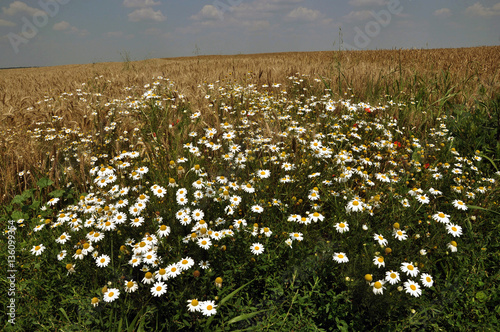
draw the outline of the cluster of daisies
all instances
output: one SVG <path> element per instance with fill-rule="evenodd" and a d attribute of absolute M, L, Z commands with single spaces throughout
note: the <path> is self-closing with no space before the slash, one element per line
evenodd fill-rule
<path fill-rule="evenodd" d="M 367 260 L 376 271 L 364 277 L 375 294 L 382 294 L 386 284 L 397 285 L 413 296 L 421 296 L 421 286 L 432 287 L 434 281 L 430 273 L 422 273 L 413 262 L 392 260 L 391 252 L 398 250 L 398 243 L 421 238 L 420 232 L 428 232 L 422 238 L 430 238 L 430 232 L 442 232 L 448 240 L 443 245 L 452 252 L 458 251 L 457 239 L 464 233 L 458 222 L 468 216 L 468 203 L 482 199 L 496 184 L 495 179 L 482 177 L 478 164 L 482 161 L 479 153 L 471 158 L 461 156 L 449 146 L 451 139 L 443 118 L 436 119 L 438 127 L 430 131 L 424 142 L 414 137 L 407 138 L 395 119 L 384 115 L 389 107 L 405 107 L 391 102 L 383 106 L 373 106 L 348 100 L 333 101 L 330 94 L 291 97 L 277 85 L 259 87 L 254 84 L 243 85 L 215 83 L 201 85 L 208 107 L 217 107 L 223 117 L 220 126 L 202 128 L 192 131 L 175 159 L 167 160 L 170 172 L 165 179 L 152 179 L 150 169 L 156 166 L 141 159 L 138 151 L 123 152 L 105 160 L 92 159 L 93 192 L 81 197 L 78 204 L 63 207 L 53 219 L 42 219 L 34 228 L 35 234 L 47 226 L 56 234 L 55 245 L 74 248 L 61 250 L 57 258 L 66 264 L 68 274 L 77 272 L 80 265 L 102 269 L 115 265 L 109 242 L 128 234 L 119 245 L 120 255 L 127 257 L 129 272 L 137 278 L 118 282 L 120 286 L 103 290 L 103 302 L 112 302 L 119 298 L 121 292 L 130 293 L 145 289 L 154 297 L 168 296 L 168 283 L 194 268 L 208 269 L 214 248 L 224 248 L 228 240 L 237 237 L 249 255 L 265 257 L 271 247 L 282 246 L 290 249 L 308 242 L 308 230 L 319 224 L 330 226 L 331 234 L 342 245 L 347 237 L 358 237 L 360 232 L 371 234 L 370 241 L 384 249 L 385 257 L 378 252 Z M 389 206 L 416 214 L 419 210 L 431 215 L 430 220 L 417 223 L 410 219 L 401 226 L 395 224 L 390 228 L 376 222 L 368 222 L 372 216 L 383 215 Z M 156 82 L 136 100 L 129 100 L 121 106 L 132 111 L 152 106 L 165 107 L 165 89 Z M 216 312 L 215 302 L 190 299 L 187 306 L 189 311 L 210 315 Z M 177 252 L 171 235 L 180 236 L 191 252 L 174 258 L 172 253 L 166 255 L 165 248 Z M 349 264 L 348 256 L 360 254 L 346 244 L 332 259 L 339 264 Z M 430 247 L 419 241 L 409 255 L 425 256 Z M 42 242 L 30 251 L 39 256 L 46 248 Z M 291 76 L 293 85 L 304 85 L 304 78 Z M 196 111 L 189 116 L 193 122 L 202 116 L 202 112 Z M 449 157 L 448 163 L 432 157 L 443 154 Z M 154 210 L 161 204 L 169 208 L 161 213 Z M 47 203 L 47 207 L 59 206 L 55 198 Z M 100 298 L 93 298 L 92 305 L 99 305 Z M 244 104 L 233 104 L 231 100 L 243 100 Z M 263 123 L 275 129 L 266 131 Z M 432 221 L 443 229 L 432 228 Z M 373 275 L 382 277 L 373 283 Z M 410 278 L 403 282 L 403 274 Z"/>

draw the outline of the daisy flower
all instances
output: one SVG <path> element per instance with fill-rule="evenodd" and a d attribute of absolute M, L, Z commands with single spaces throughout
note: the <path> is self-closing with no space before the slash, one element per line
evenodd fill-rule
<path fill-rule="evenodd" d="M 154 275 L 157 280 L 162 281 L 166 281 L 168 278 L 168 273 L 167 269 L 160 268 L 158 271 L 156 271 Z"/>
<path fill-rule="evenodd" d="M 211 240 L 208 238 L 199 238 L 197 244 L 202 248 L 206 250 L 208 250 L 212 244 Z"/>
<path fill-rule="evenodd" d="M 65 232 L 59 236 L 55 241 L 58 243 L 63 244 L 67 242 L 71 237 L 70 235 L 69 235 Z"/>
<path fill-rule="evenodd" d="M 138 283 L 132 280 L 131 281 L 127 281 L 125 280 L 124 282 L 125 290 L 127 293 L 131 293 L 136 291 L 138 288 Z"/>
<path fill-rule="evenodd" d="M 457 225 L 451 224 L 451 223 L 446 226 L 448 233 L 454 236 L 455 237 L 459 237 L 461 234 L 462 236 L 462 227 Z"/>
<path fill-rule="evenodd" d="M 96 265 L 99 267 L 106 267 L 110 262 L 110 257 L 107 255 L 104 254 L 96 258 Z"/>
<path fill-rule="evenodd" d="M 250 248 L 250 249 L 253 255 L 258 255 L 264 252 L 264 246 L 262 244 L 258 243 L 254 243 Z"/>
<path fill-rule="evenodd" d="M 158 297 L 164 294 L 167 290 L 167 286 L 164 282 L 160 281 L 159 281 L 155 283 L 151 289 L 151 291 L 152 295 Z"/>
<path fill-rule="evenodd" d="M 451 242 L 447 244 L 448 249 L 452 252 L 457 252 L 458 249 L 457 248 L 458 245 L 457 244 L 455 241 L 451 241 Z"/>
<path fill-rule="evenodd" d="M 99 299 L 96 297 L 94 297 L 93 299 L 92 297 L 91 304 L 93 307 L 97 307 L 99 304 Z"/>
<path fill-rule="evenodd" d="M 387 239 L 385 239 L 382 235 L 378 234 L 375 233 L 373 237 L 374 239 L 374 240 L 378 241 L 378 242 L 380 246 L 387 246 L 388 242 Z"/>
<path fill-rule="evenodd" d="M 335 224 L 335 226 L 336 230 L 340 233 L 343 233 L 349 231 L 349 225 L 346 223 L 343 222 Z"/>
<path fill-rule="evenodd" d="M 57 258 L 59 261 L 63 260 L 66 256 L 67 252 L 66 250 L 62 250 L 57 256 Z"/>
<path fill-rule="evenodd" d="M 190 268 L 194 265 L 194 260 L 189 257 L 185 257 L 187 258 L 183 258 L 179 263 L 179 268 L 184 271 L 184 270 L 188 270 Z"/>
<path fill-rule="evenodd" d="M 421 194 L 423 195 L 417 195 L 416 198 L 421 204 L 429 204 L 430 201 L 427 195 L 425 194 Z"/>
<path fill-rule="evenodd" d="M 421 277 L 421 281 L 425 287 L 432 287 L 434 282 L 432 277 L 428 274 L 426 273 L 422 273 Z"/>
<path fill-rule="evenodd" d="M 252 212 L 258 213 L 262 213 L 263 212 L 263 208 L 259 205 L 253 205 L 251 208 Z"/>
<path fill-rule="evenodd" d="M 418 275 L 418 268 L 411 263 L 409 263 L 403 262 L 401 266 L 401 270 L 408 275 L 415 277 Z"/>
<path fill-rule="evenodd" d="M 33 249 L 32 247 L 31 252 L 32 254 L 37 256 L 41 255 L 41 254 L 45 249 L 46 248 L 43 244 L 39 244 L 41 245 L 33 246 Z"/>
<path fill-rule="evenodd" d="M 289 235 L 292 240 L 302 241 L 303 239 L 303 234 L 299 232 L 294 232 L 296 233 L 290 233 Z"/>
<path fill-rule="evenodd" d="M 454 200 L 452 203 L 454 207 L 460 210 L 464 210 L 464 211 L 468 209 L 464 202 L 460 200 Z"/>
<path fill-rule="evenodd" d="M 196 209 L 192 212 L 192 216 L 193 220 L 198 221 L 202 220 L 204 216 L 204 212 L 200 209 Z"/>
<path fill-rule="evenodd" d="M 385 286 L 382 286 L 386 283 L 385 282 L 384 280 L 380 280 L 373 283 L 371 283 L 370 286 L 373 286 L 373 293 L 376 295 L 382 295 L 383 293 L 383 289 L 385 289 Z"/>
<path fill-rule="evenodd" d="M 346 255 L 342 252 L 339 253 L 335 252 L 333 258 L 334 260 L 339 263 L 345 263 L 349 261 Z"/>
<path fill-rule="evenodd" d="M 348 203 L 346 209 L 346 210 L 348 213 L 353 212 L 359 212 L 363 210 L 363 203 L 357 199 L 354 199 Z"/>
<path fill-rule="evenodd" d="M 201 307 L 199 301 L 196 299 L 186 301 L 188 302 L 187 306 L 189 311 L 192 312 L 196 312 L 201 311 Z"/>
<path fill-rule="evenodd" d="M 309 215 L 309 219 L 315 222 L 319 221 L 323 221 L 324 220 L 324 216 L 321 214 L 317 212 L 315 212 Z"/>
<path fill-rule="evenodd" d="M 419 284 L 411 280 L 408 280 L 408 281 L 404 283 L 404 285 L 406 292 L 413 296 L 418 297 L 420 296 L 422 292 Z"/>
<path fill-rule="evenodd" d="M 406 240 L 408 236 L 404 230 L 395 230 L 393 234 L 395 238 L 401 241 Z"/>
<path fill-rule="evenodd" d="M 448 222 L 449 224 L 449 219 L 450 215 L 448 215 L 442 212 L 438 212 L 432 216 L 432 220 L 433 219 L 436 221 L 447 224 Z"/>
<path fill-rule="evenodd" d="M 394 271 L 390 270 L 392 271 L 387 271 L 386 274 L 385 280 L 391 284 L 392 285 L 396 284 L 396 283 L 400 282 L 400 276 L 398 272 Z"/>
<path fill-rule="evenodd" d="M 52 206 L 56 204 L 57 204 L 57 203 L 59 200 L 59 198 L 51 198 L 46 204 L 50 206 Z"/>
<path fill-rule="evenodd" d="M 261 229 L 260 232 L 260 233 L 265 235 L 266 237 L 270 237 L 272 235 L 272 231 L 267 227 L 265 227 Z"/>
<path fill-rule="evenodd" d="M 164 225 L 160 225 L 159 229 L 157 231 L 158 237 L 165 237 L 169 235 L 171 230 L 169 226 Z"/>
<path fill-rule="evenodd" d="M 150 272 L 146 272 L 144 278 L 142 279 L 142 283 L 146 284 L 150 284 L 154 282 L 155 278 L 154 280 L 154 275 Z"/>
<path fill-rule="evenodd" d="M 257 176 L 262 179 L 269 178 L 271 174 L 272 173 L 268 170 L 261 170 L 257 171 Z"/>
<path fill-rule="evenodd" d="M 199 266 L 203 269 L 208 269 L 210 265 L 208 261 L 200 261 Z"/>
<path fill-rule="evenodd" d="M 119 290 L 115 288 L 111 288 L 106 291 L 103 296 L 103 300 L 106 302 L 112 302 L 116 300 L 119 296 L 120 294 Z"/>
<path fill-rule="evenodd" d="M 73 256 L 74 259 L 83 259 L 84 257 L 84 255 L 82 249 L 77 249 L 77 250 Z"/>
<path fill-rule="evenodd" d="M 175 278 L 176 277 L 181 274 L 183 270 L 181 268 L 179 265 L 179 263 L 175 263 L 171 264 L 166 267 L 167 275 L 167 279 Z"/>
<path fill-rule="evenodd" d="M 131 258 L 128 263 L 134 267 L 138 266 L 142 261 L 141 257 L 139 256 L 135 256 Z"/>
<path fill-rule="evenodd" d="M 214 301 L 205 301 L 199 304 L 201 309 L 200 310 L 204 316 L 210 316 L 216 314 L 216 309 L 214 308 L 218 307 L 214 304 Z"/>
<path fill-rule="evenodd" d="M 385 262 L 383 257 L 381 256 L 378 256 L 374 257 L 373 261 L 375 265 L 379 268 L 381 267 L 385 267 Z"/>

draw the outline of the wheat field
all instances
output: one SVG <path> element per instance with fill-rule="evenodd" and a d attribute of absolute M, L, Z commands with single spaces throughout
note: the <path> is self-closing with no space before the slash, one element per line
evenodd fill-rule
<path fill-rule="evenodd" d="M 298 52 L 218 56 L 203 56 L 144 60 L 139 61 L 0 70 L 0 166 L 2 170 L 0 178 L 0 202 L 5 202 L 29 187 L 36 176 L 47 172 L 56 178 L 57 168 L 57 144 L 41 146 L 33 140 L 28 132 L 52 117 L 62 117 L 66 126 L 87 132 L 94 125 L 85 117 L 89 112 L 87 99 L 75 98 L 83 90 L 93 91 L 110 100 L 131 98 L 128 87 L 143 86 L 159 75 L 174 81 L 178 95 L 184 95 L 191 107 L 206 114 L 214 111 L 201 107 L 203 95 L 198 87 L 200 83 L 222 81 L 244 82 L 250 80 L 257 85 L 285 83 L 290 75 L 301 75 L 312 78 L 321 78 L 323 88 L 330 88 L 333 96 L 350 94 L 353 99 L 369 102 L 381 101 L 387 96 L 395 100 L 417 100 L 424 105 L 444 107 L 457 104 L 473 107 L 478 100 L 496 97 L 500 90 L 500 46 L 471 48 L 357 51 Z M 215 127 L 218 123 L 217 114 L 210 117 Z M 95 77 L 102 77 L 101 84 L 96 84 Z M 46 102 L 64 94 L 65 98 Z M 27 177 L 25 171 L 34 176 Z"/>

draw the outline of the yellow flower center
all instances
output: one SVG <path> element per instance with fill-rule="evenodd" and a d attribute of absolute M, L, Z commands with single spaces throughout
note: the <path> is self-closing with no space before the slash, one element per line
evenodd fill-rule
<path fill-rule="evenodd" d="M 383 261 L 384 263 L 384 258 L 382 257 L 378 257 L 378 262 L 382 263 Z"/>
<path fill-rule="evenodd" d="M 426 281 L 430 283 L 432 280 L 430 277 L 426 277 Z"/>
<path fill-rule="evenodd" d="M 357 206 L 359 205 L 359 202 L 357 201 L 353 201 L 352 205 Z"/>
<path fill-rule="evenodd" d="M 112 291 L 108 293 L 108 297 L 113 297 L 114 293 L 114 291 L 113 293 Z"/>
<path fill-rule="evenodd" d="M 152 274 L 151 272 L 147 272 L 145 275 L 146 280 L 147 279 L 151 279 L 153 275 Z"/>
<path fill-rule="evenodd" d="M 378 289 L 382 288 L 382 283 L 378 281 L 376 282 L 375 282 L 374 286 L 377 290 Z"/>
<path fill-rule="evenodd" d="M 409 265 L 407 266 L 408 270 L 414 270 L 414 269 L 413 265 Z"/>
<path fill-rule="evenodd" d="M 345 224 L 344 223 L 340 223 L 339 226 L 341 228 L 345 228 Z"/>
<path fill-rule="evenodd" d="M 193 299 L 191 302 L 192 307 L 193 306 L 197 306 L 199 303 L 197 299 Z"/>
<path fill-rule="evenodd" d="M 212 310 L 213 309 L 212 305 L 208 305 L 207 308 L 207 310 Z"/>
<path fill-rule="evenodd" d="M 36 251 L 40 250 L 41 247 L 40 246 L 36 246 L 35 248 L 35 252 Z"/>
<path fill-rule="evenodd" d="M 340 255 L 339 253 L 338 258 L 342 259 L 344 257 L 341 253 Z"/>
<path fill-rule="evenodd" d="M 161 286 L 157 286 L 156 289 L 158 292 L 162 290 L 162 287 Z"/>
<path fill-rule="evenodd" d="M 414 292 L 416 290 L 416 286 L 415 285 L 411 285 L 410 287 Z"/>
<path fill-rule="evenodd" d="M 132 288 L 134 285 L 135 284 L 131 281 L 130 280 L 127 284 L 127 288 Z"/>

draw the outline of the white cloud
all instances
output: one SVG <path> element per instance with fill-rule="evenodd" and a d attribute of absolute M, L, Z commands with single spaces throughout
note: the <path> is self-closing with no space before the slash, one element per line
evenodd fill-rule
<path fill-rule="evenodd" d="M 3 26 L 7 26 L 11 27 L 12 26 L 16 26 L 16 23 L 6 20 L 2 19 L 0 19 L 0 27 Z"/>
<path fill-rule="evenodd" d="M 212 5 L 206 5 L 196 14 L 191 16 L 191 19 L 199 21 L 204 20 L 218 20 L 223 18 L 222 14 L 224 14 L 218 9 Z"/>
<path fill-rule="evenodd" d="M 162 14 L 160 10 L 156 11 L 149 7 L 138 9 L 128 15 L 129 20 L 133 22 L 146 21 L 150 21 L 161 22 L 166 20 L 166 17 Z"/>
<path fill-rule="evenodd" d="M 76 34 L 82 36 L 88 35 L 88 31 L 85 29 L 79 29 L 75 27 L 70 25 L 69 23 L 65 21 L 61 21 L 53 25 L 53 30 L 58 31 L 63 31 L 67 33 L 71 33 Z"/>
<path fill-rule="evenodd" d="M 388 1 L 384 0 L 349 0 L 348 3 L 353 6 L 359 7 L 360 6 L 379 6 L 386 5 Z"/>
<path fill-rule="evenodd" d="M 500 3 L 495 4 L 492 8 L 488 8 L 483 6 L 483 5 L 478 2 L 477 2 L 473 5 L 468 7 L 465 11 L 466 14 L 469 14 L 474 16 L 489 17 L 500 15 Z"/>
<path fill-rule="evenodd" d="M 443 18 L 450 17 L 452 14 L 450 9 L 446 8 L 442 8 L 433 12 L 433 14 L 434 16 Z"/>
<path fill-rule="evenodd" d="M 316 10 L 309 9 L 304 7 L 299 7 L 288 13 L 289 14 L 285 17 L 289 20 L 298 21 L 316 21 L 322 18 L 324 16 L 323 15 L 320 11 Z"/>
<path fill-rule="evenodd" d="M 149 7 L 162 4 L 160 2 L 156 2 L 153 0 L 124 0 L 123 4 L 125 7 L 134 8 L 140 8 Z"/>
<path fill-rule="evenodd" d="M 19 1 L 13 1 L 8 8 L 4 7 L 2 7 L 3 13 L 4 13 L 10 16 L 13 16 L 19 13 L 22 13 L 30 15 L 40 14 L 41 13 L 45 13 L 45 12 L 39 9 L 35 8 L 29 6 L 23 2 Z"/>
<path fill-rule="evenodd" d="M 55 24 L 54 23 L 53 30 L 59 31 L 63 31 L 68 29 L 72 26 L 67 22 L 65 21 L 61 21 L 61 22 Z"/>
<path fill-rule="evenodd" d="M 366 20 L 370 18 L 372 18 L 371 11 L 367 10 L 364 10 L 360 11 L 352 11 L 348 14 L 343 17 L 344 20 L 349 22 L 354 21 Z"/>

